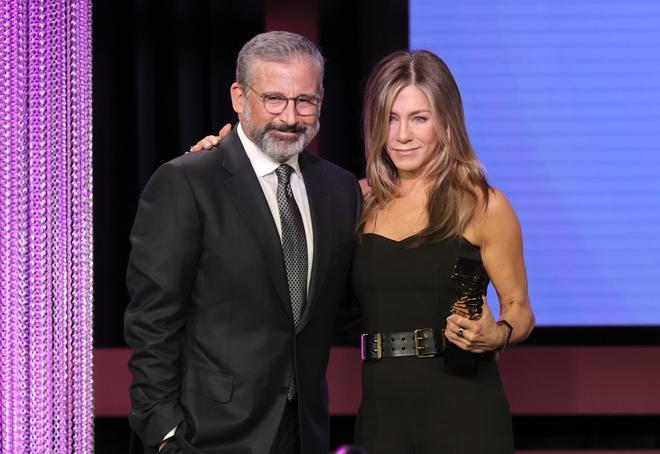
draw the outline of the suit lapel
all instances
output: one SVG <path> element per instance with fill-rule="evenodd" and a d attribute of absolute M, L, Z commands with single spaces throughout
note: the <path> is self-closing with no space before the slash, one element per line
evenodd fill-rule
<path fill-rule="evenodd" d="M 307 304 L 302 318 L 297 327 L 297 331 L 302 330 L 308 321 L 319 299 L 319 293 L 322 287 L 328 266 L 332 250 L 332 203 L 327 190 L 327 186 L 324 181 L 319 158 L 303 151 L 299 158 L 300 165 L 308 198 L 312 220 L 314 253 Z"/>
<path fill-rule="evenodd" d="M 237 124 L 231 133 L 222 143 L 222 164 L 231 174 L 224 182 L 225 187 L 247 227 L 255 239 L 262 253 L 267 271 L 271 277 L 285 311 L 292 318 L 292 312 L 280 237 L 262 189 L 236 132 Z"/>

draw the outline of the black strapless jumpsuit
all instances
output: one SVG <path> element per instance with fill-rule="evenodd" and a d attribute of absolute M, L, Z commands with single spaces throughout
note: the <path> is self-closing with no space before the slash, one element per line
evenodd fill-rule
<path fill-rule="evenodd" d="M 511 416 L 493 353 L 488 353 L 480 361 L 477 374 L 469 377 L 453 375 L 445 370 L 442 357 L 426 358 L 406 357 L 384 358 L 377 362 L 364 362 L 362 372 L 363 395 L 357 421 L 355 444 L 367 449 L 370 454 L 513 454 Z M 410 248 L 415 236 L 398 242 L 375 234 L 366 234 L 356 249 L 352 271 L 353 287 L 362 310 L 363 326 L 366 332 L 403 332 L 423 328 L 443 328 L 456 294 L 454 283 L 451 277 L 458 256 L 480 259 L 480 249 L 460 237 Z"/>

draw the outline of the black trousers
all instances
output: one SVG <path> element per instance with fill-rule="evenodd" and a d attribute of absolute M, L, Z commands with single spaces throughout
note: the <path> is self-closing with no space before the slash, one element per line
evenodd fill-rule
<path fill-rule="evenodd" d="M 288 401 L 285 407 L 281 421 L 271 449 L 269 454 L 300 454 L 300 438 L 297 401 L 295 397 L 292 401 Z"/>
<path fill-rule="evenodd" d="M 300 439 L 298 415 L 297 398 L 286 404 L 272 447 L 269 454 L 301 454 L 300 447 Z M 131 435 L 129 452 L 132 454 L 154 453 L 161 454 L 178 454 L 182 452 L 180 447 L 175 437 L 169 441 L 160 452 L 154 447 L 144 445 L 138 436 L 131 430 Z"/>

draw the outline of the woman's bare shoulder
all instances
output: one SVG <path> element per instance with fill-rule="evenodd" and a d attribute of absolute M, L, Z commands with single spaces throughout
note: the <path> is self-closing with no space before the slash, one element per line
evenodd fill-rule
<path fill-rule="evenodd" d="M 503 192 L 496 188 L 492 187 L 488 189 L 488 197 L 486 198 L 481 190 L 475 190 L 477 197 L 475 209 L 464 233 L 465 237 L 475 244 L 482 244 L 488 235 L 493 232 L 503 229 L 507 230 L 512 229 L 514 230 L 519 229 L 517 217 L 509 201 Z"/>
<path fill-rule="evenodd" d="M 478 235 L 488 242 L 494 239 L 506 239 L 506 241 L 518 241 L 521 235 L 521 229 L 520 224 L 514 209 L 505 194 L 500 190 L 492 187 L 489 191 L 488 202 L 480 216 L 477 217 L 478 221 L 476 225 L 479 231 Z"/>
<path fill-rule="evenodd" d="M 511 204 L 505 194 L 500 190 L 496 188 L 489 188 L 489 195 L 487 205 L 485 209 L 487 216 L 501 217 L 502 216 L 506 217 L 515 216 L 515 212 Z"/>

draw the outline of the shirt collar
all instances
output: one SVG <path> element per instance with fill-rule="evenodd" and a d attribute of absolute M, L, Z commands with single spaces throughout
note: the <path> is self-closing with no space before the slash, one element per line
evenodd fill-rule
<path fill-rule="evenodd" d="M 237 133 L 256 174 L 259 178 L 272 173 L 282 164 L 273 160 L 259 149 L 257 145 L 248 138 L 244 131 L 241 123 L 239 123 L 237 127 Z M 299 177 L 301 177 L 301 173 L 297 154 L 291 158 L 285 163 L 291 166 Z"/>

